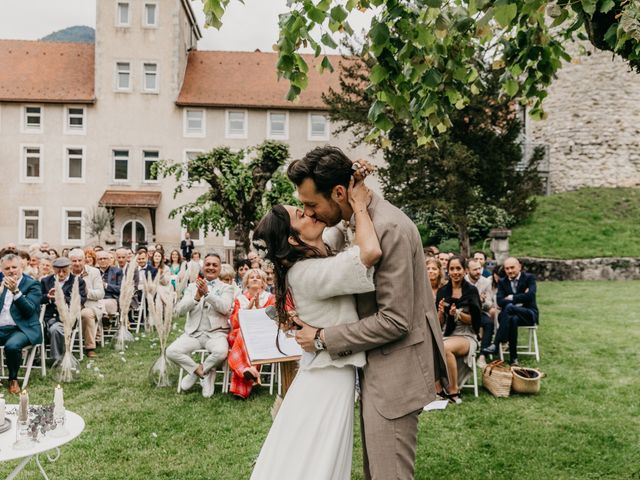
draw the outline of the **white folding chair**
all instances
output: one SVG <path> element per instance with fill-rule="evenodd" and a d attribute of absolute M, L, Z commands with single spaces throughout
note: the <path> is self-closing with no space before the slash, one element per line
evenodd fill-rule
<path fill-rule="evenodd" d="M 540 355 L 537 334 L 537 324 L 532 326 L 520 326 L 517 328 L 526 330 L 528 334 L 526 343 L 521 343 L 520 340 L 522 336 L 518 334 L 518 343 L 517 350 L 519 355 L 535 356 L 536 361 L 540 362 Z M 504 361 L 504 353 L 508 353 L 508 346 L 499 349 L 500 359 Z"/>
<path fill-rule="evenodd" d="M 475 397 L 478 397 L 478 392 L 479 388 L 478 383 L 478 374 L 476 362 L 476 356 L 472 356 L 472 364 L 471 368 L 472 372 L 468 379 L 462 387 L 463 388 L 469 388 L 473 389 Z"/>
<path fill-rule="evenodd" d="M 230 371 L 226 358 L 221 367 L 216 369 L 216 377 L 214 383 L 214 394 L 216 385 L 221 387 L 221 393 L 228 393 L 230 382 Z M 199 355 L 199 363 L 203 363 L 205 359 L 210 353 L 207 349 L 199 349 L 192 352 L 192 355 Z M 181 381 L 186 372 L 183 368 L 180 368 L 177 388 L 177 392 L 181 394 Z M 219 374 L 221 374 L 221 380 L 218 380 Z"/>
<path fill-rule="evenodd" d="M 273 395 L 274 388 L 277 384 L 277 394 L 281 396 L 281 382 L 280 367 L 280 363 L 271 363 L 262 365 L 260 372 L 260 376 L 262 385 L 269 384 L 269 389 L 270 395 Z M 267 371 L 264 367 L 268 367 Z"/>

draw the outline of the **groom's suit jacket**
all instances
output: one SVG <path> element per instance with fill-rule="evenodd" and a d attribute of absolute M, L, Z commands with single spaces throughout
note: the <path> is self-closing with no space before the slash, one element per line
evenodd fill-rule
<path fill-rule="evenodd" d="M 375 268 L 374 280 L 376 287 L 376 292 L 357 295 L 357 305 L 360 322 L 326 328 L 325 337 L 328 353 L 335 358 L 362 351 L 367 351 L 367 364 L 364 370 L 363 395 L 367 395 L 380 414 L 387 419 L 396 419 L 420 409 L 435 399 L 435 380 L 439 379 L 446 385 L 446 367 L 442 334 L 438 323 L 433 294 L 427 283 L 421 239 L 416 226 L 403 212 L 379 196 L 374 194 L 368 208 L 383 254 Z"/>

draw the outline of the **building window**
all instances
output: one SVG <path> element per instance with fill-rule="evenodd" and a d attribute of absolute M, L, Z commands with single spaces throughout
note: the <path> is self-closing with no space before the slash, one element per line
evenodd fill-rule
<path fill-rule="evenodd" d="M 114 173 L 114 181 L 120 182 L 129 180 L 128 172 L 129 160 L 129 150 L 113 150 L 112 153 L 113 157 Z"/>
<path fill-rule="evenodd" d="M 327 116 L 323 114 L 309 113 L 309 132 L 308 136 L 309 140 L 329 140 L 329 128 Z"/>
<path fill-rule="evenodd" d="M 226 110 L 226 138 L 247 138 L 247 110 Z"/>
<path fill-rule="evenodd" d="M 191 137 L 203 137 L 206 135 L 205 130 L 205 112 L 201 109 L 185 109 L 184 114 L 184 136 Z"/>
<path fill-rule="evenodd" d="M 65 130 L 64 128 L 66 134 L 84 134 L 86 125 L 85 118 L 85 107 L 75 107 L 66 107 L 64 111 L 65 111 Z"/>
<path fill-rule="evenodd" d="M 84 147 L 65 147 L 65 181 L 70 182 L 84 181 Z"/>
<path fill-rule="evenodd" d="M 84 242 L 83 227 L 83 213 L 82 209 L 64 209 L 64 233 L 63 244 L 70 244 L 78 242 L 80 243 Z"/>
<path fill-rule="evenodd" d="M 40 106 L 23 106 L 23 132 L 42 133 L 43 115 L 43 108 Z"/>
<path fill-rule="evenodd" d="M 129 62 L 116 62 L 116 89 L 123 91 L 129 91 L 131 88 L 131 82 L 130 75 L 131 75 Z"/>
<path fill-rule="evenodd" d="M 144 27 L 156 27 L 158 23 L 157 12 L 158 8 L 156 3 L 145 3 L 144 8 Z"/>
<path fill-rule="evenodd" d="M 144 167 L 144 182 L 155 182 L 158 180 L 156 168 L 155 166 L 159 160 L 159 152 L 155 151 L 146 150 L 143 151 Z"/>
<path fill-rule="evenodd" d="M 185 153 L 184 158 L 184 179 L 187 180 L 189 179 L 188 170 L 188 163 L 203 154 L 205 150 L 190 150 L 183 152 Z M 192 184 L 195 186 L 202 186 L 206 184 L 202 181 L 199 181 Z"/>
<path fill-rule="evenodd" d="M 268 112 L 268 122 L 267 129 L 268 127 L 267 137 L 274 139 L 288 139 L 288 112 Z"/>
<path fill-rule="evenodd" d="M 21 181 L 26 182 L 42 182 L 42 153 L 41 151 L 42 147 L 38 145 L 21 145 L 21 152 L 22 163 L 21 174 Z"/>
<path fill-rule="evenodd" d="M 143 63 L 144 79 L 144 92 L 158 92 L 158 68 L 156 63 Z"/>
<path fill-rule="evenodd" d="M 35 242 L 39 242 L 41 237 L 41 223 L 40 221 L 41 211 L 40 207 L 22 207 L 19 214 L 20 218 L 20 244 L 29 244 Z"/>
<path fill-rule="evenodd" d="M 128 2 L 117 2 L 116 25 L 119 26 L 130 26 L 130 6 Z"/>

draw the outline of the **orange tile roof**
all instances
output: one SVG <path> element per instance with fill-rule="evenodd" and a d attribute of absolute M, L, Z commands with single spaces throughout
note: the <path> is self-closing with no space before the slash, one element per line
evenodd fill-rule
<path fill-rule="evenodd" d="M 201 106 L 271 108 L 327 110 L 321 96 L 331 87 L 335 90 L 339 90 L 339 63 L 342 58 L 338 55 L 329 56 L 335 70 L 333 74 L 326 70 L 321 74 L 315 69 L 323 57 L 315 58 L 310 54 L 304 56 L 309 66 L 309 83 L 296 102 L 287 102 L 286 97 L 290 83 L 285 79 L 278 80 L 276 72 L 277 53 L 259 52 L 196 51 L 192 51 L 189 55 L 184 81 L 176 104 L 182 106 Z"/>
<path fill-rule="evenodd" d="M 116 190 L 105 190 L 98 203 L 100 206 L 109 207 L 136 207 L 141 208 L 145 207 L 149 208 L 158 207 L 161 197 L 161 192 L 151 191 L 136 191 L 128 190 L 124 191 Z"/>
<path fill-rule="evenodd" d="M 94 83 L 94 44 L 13 40 L 0 40 L 0 101 L 21 102 L 40 102 L 91 103 L 95 102 Z"/>

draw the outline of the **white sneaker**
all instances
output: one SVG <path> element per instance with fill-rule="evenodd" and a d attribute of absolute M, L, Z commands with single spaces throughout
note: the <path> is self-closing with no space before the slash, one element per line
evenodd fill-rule
<path fill-rule="evenodd" d="M 209 398 L 213 395 L 214 391 L 215 382 L 216 374 L 216 369 L 212 368 L 209 372 L 202 380 L 202 396 L 205 398 Z"/>
<path fill-rule="evenodd" d="M 194 373 L 193 373 L 183 377 L 180 384 L 181 388 L 181 390 L 186 391 L 190 390 L 195 384 L 197 381 L 199 377 Z"/>

